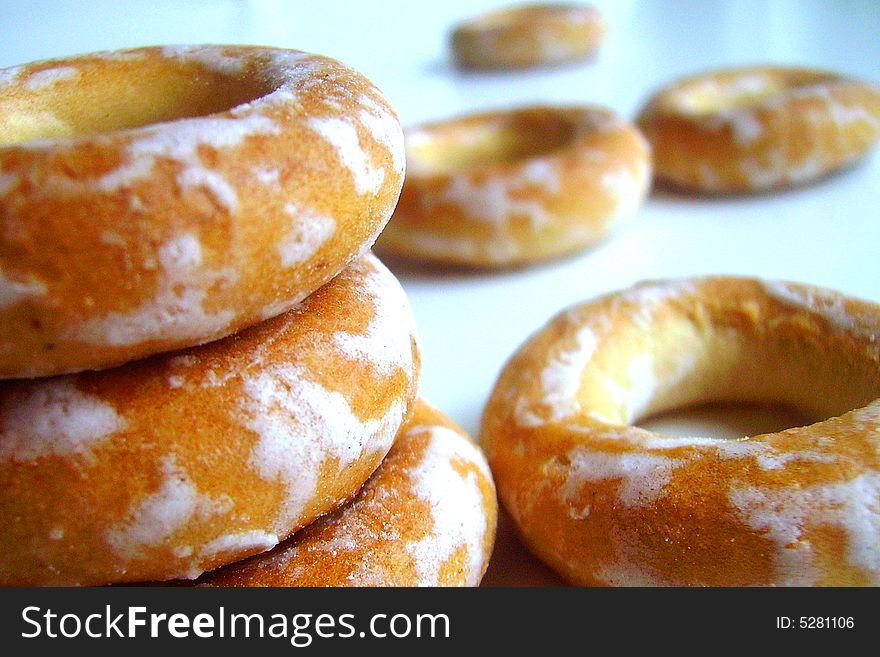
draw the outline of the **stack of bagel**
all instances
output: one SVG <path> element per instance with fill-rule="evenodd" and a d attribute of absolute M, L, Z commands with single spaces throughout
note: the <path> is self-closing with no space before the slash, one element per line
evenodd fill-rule
<path fill-rule="evenodd" d="M 364 585 L 477 584 L 485 570 L 496 527 L 494 489 L 483 457 L 458 428 L 417 398 L 419 353 L 408 299 L 392 274 L 368 251 L 397 203 L 404 174 L 403 138 L 395 112 L 371 82 L 332 59 L 289 50 L 237 46 L 146 48 L 41 62 L 0 71 L 0 321 L 0 583 L 7 585 L 83 585 L 187 579 L 217 585 Z"/>

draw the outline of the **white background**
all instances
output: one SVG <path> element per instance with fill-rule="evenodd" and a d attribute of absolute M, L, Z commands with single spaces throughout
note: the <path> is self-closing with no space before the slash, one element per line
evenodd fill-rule
<path fill-rule="evenodd" d="M 631 119 L 651 91 L 682 75 L 721 66 L 767 62 L 822 67 L 880 83 L 880 4 L 876 0 L 850 1 L 644 0 L 596 1 L 609 23 L 609 37 L 598 59 L 563 69 L 501 74 L 461 74 L 450 66 L 446 38 L 453 23 L 501 3 L 453 0 L 419 2 L 412 0 L 249 0 L 44 2 L 0 2 L 0 66 L 93 50 L 171 43 L 253 43 L 295 48 L 333 56 L 365 73 L 386 93 L 406 125 L 475 110 L 536 102 L 600 103 Z M 396 269 L 416 310 L 424 351 L 422 394 L 472 433 L 476 431 L 482 407 L 501 366 L 525 337 L 565 306 L 646 278 L 725 273 L 792 279 L 826 286 L 880 302 L 880 157 L 875 153 L 853 168 L 808 187 L 756 197 L 709 199 L 655 192 L 640 213 L 612 239 L 573 258 L 525 270 L 480 274 Z"/>

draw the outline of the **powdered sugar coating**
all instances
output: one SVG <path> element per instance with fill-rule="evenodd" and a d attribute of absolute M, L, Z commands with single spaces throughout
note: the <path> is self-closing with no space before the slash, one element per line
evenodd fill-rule
<path fill-rule="evenodd" d="M 754 113 L 746 111 L 738 111 L 734 110 L 728 112 L 724 115 L 722 120 L 730 126 L 731 131 L 735 144 L 742 147 L 748 146 L 762 138 L 765 133 L 764 127 L 759 119 Z"/>
<path fill-rule="evenodd" d="M 208 585 L 232 586 L 435 586 L 442 585 L 475 586 L 481 579 L 489 554 L 496 522 L 494 490 L 488 466 L 480 450 L 459 430 L 423 402 L 417 402 L 413 417 L 400 431 L 389 454 L 358 494 L 348 503 L 300 531 L 271 552 L 230 567 L 202 580 Z"/>
<path fill-rule="evenodd" d="M 169 358 L 167 362 L 169 367 L 174 368 L 185 368 L 195 366 L 200 362 L 198 356 L 191 354 L 183 354 L 181 355 L 176 355 Z"/>
<path fill-rule="evenodd" d="M 30 74 L 25 81 L 25 87 L 30 90 L 35 91 L 54 84 L 60 81 L 72 80 L 79 75 L 79 69 L 71 66 L 60 66 L 58 67 L 44 69 Z"/>
<path fill-rule="evenodd" d="M 585 318 L 579 307 L 574 307 L 557 316 L 554 322 L 564 327 L 565 337 L 557 346 L 559 353 L 549 358 L 539 375 L 539 395 L 534 399 L 530 396 L 523 396 L 516 401 L 514 417 L 521 427 L 536 427 L 544 424 L 562 422 L 579 414 L 582 410 L 578 395 L 584 376 L 594 376 L 589 371 L 590 362 L 607 329 L 607 323 L 598 318 Z M 634 418 L 648 407 L 657 387 L 650 355 L 640 353 L 626 366 L 622 379 L 604 377 L 603 384 L 609 400 L 617 404 L 621 412 L 621 421 Z M 628 313 L 635 324 L 643 329 L 649 329 L 655 311 L 673 300 L 683 298 L 695 290 L 694 283 L 684 280 L 644 283 L 614 295 L 613 304 Z M 609 420 L 604 415 L 598 414 L 596 419 Z"/>
<path fill-rule="evenodd" d="M 756 460 L 759 467 L 764 470 L 782 470 L 792 464 L 800 462 L 828 464 L 833 464 L 838 462 L 839 458 L 832 453 L 809 450 L 778 451 L 774 452 L 767 448 L 764 453 L 757 455 Z"/>
<path fill-rule="evenodd" d="M 0 86 L 10 85 L 17 82 L 25 67 L 23 66 L 14 66 L 0 69 Z"/>
<path fill-rule="evenodd" d="M 441 584 L 441 572 L 445 564 L 462 548 L 466 549 L 467 559 L 462 584 L 472 586 L 480 582 L 485 559 L 484 546 L 488 524 L 482 505 L 483 499 L 474 471 L 463 473 L 453 466 L 460 461 L 477 467 L 483 477 L 490 477 L 484 457 L 472 444 L 456 432 L 444 426 L 430 425 L 418 425 L 406 427 L 406 442 L 427 436 L 428 442 L 418 462 L 404 470 L 410 482 L 409 490 L 375 487 L 368 483 L 370 494 L 356 499 L 350 507 L 340 512 L 332 522 L 332 533 L 318 542 L 308 542 L 307 550 L 335 555 L 343 553 L 349 558 L 355 557 L 352 569 L 346 576 L 347 586 L 380 586 L 394 580 L 395 575 L 374 564 L 369 547 L 384 543 L 396 543 L 401 540 L 400 532 L 394 525 L 382 526 L 378 534 L 373 517 L 382 507 L 401 504 L 411 494 L 414 501 L 427 503 L 430 515 L 430 527 L 420 539 L 406 543 L 405 548 L 413 560 L 417 586 L 437 586 Z M 297 546 L 293 546 L 272 559 L 266 566 L 287 571 L 299 556 Z"/>
<path fill-rule="evenodd" d="M 0 170 L 0 198 L 4 197 L 18 182 L 18 176 L 6 173 Z"/>
<path fill-rule="evenodd" d="M 360 96 L 359 101 L 361 109 L 358 113 L 359 121 L 369 132 L 374 140 L 383 146 L 391 156 L 393 168 L 398 175 L 404 175 L 406 166 L 406 158 L 403 131 L 398 120 L 388 109 L 369 96 L 365 94 Z"/>
<path fill-rule="evenodd" d="M 557 194 L 561 191 L 561 185 L 562 181 L 558 163 L 548 159 L 534 158 L 523 164 L 520 168 L 520 177 L 524 184 L 529 184 L 539 188 L 552 195 Z"/>
<path fill-rule="evenodd" d="M 855 123 L 863 123 L 872 130 L 880 131 L 880 118 L 868 111 L 861 104 L 849 104 L 837 97 L 827 85 L 815 84 L 792 89 L 789 93 L 791 98 L 810 101 L 817 101 L 824 105 L 831 120 L 837 127 L 842 128 L 849 126 Z M 782 105 L 785 101 L 784 96 L 773 100 L 768 104 L 772 107 Z M 880 89 L 875 85 L 868 85 L 873 93 L 880 94 Z"/>
<path fill-rule="evenodd" d="M 662 281 L 653 281 L 640 283 L 615 295 L 615 302 L 623 307 L 632 308 L 630 317 L 639 328 L 646 329 L 650 327 L 656 311 L 664 307 L 671 302 L 688 297 L 696 292 L 696 285 L 689 279 L 673 279 Z"/>
<path fill-rule="evenodd" d="M 245 424 L 260 438 L 252 451 L 251 463 L 265 480 L 283 480 L 288 492 L 278 516 L 278 532 L 283 533 L 298 522 L 308 501 L 315 495 L 315 487 L 324 462 L 328 457 L 336 459 L 339 470 L 370 454 L 387 452 L 404 417 L 405 406 L 395 402 L 377 419 L 363 419 L 355 415 L 347 399 L 340 393 L 329 390 L 310 380 L 308 373 L 294 366 L 276 365 L 243 382 L 243 409 L 248 417 Z"/>
<path fill-rule="evenodd" d="M 823 173 L 827 167 L 823 154 L 817 151 L 808 152 L 799 162 L 791 162 L 782 148 L 775 148 L 766 152 L 762 158 L 756 156 L 743 158 L 738 164 L 739 170 L 755 188 L 767 188 L 783 182 L 798 184 L 815 178 Z"/>
<path fill-rule="evenodd" d="M 361 144 L 356 127 L 350 122 L 344 119 L 335 117 L 312 117 L 307 120 L 308 127 L 323 137 L 335 150 L 341 164 L 351 172 L 355 188 L 358 194 L 376 194 L 385 180 L 385 171 L 383 167 L 374 165 L 368 153 Z"/>
<path fill-rule="evenodd" d="M 622 165 L 618 169 L 605 172 L 600 179 L 600 184 L 613 201 L 613 210 L 607 220 L 608 226 L 614 226 L 623 220 L 633 217 L 644 199 L 649 187 L 651 171 L 650 165 L 645 162 L 640 161 Z"/>
<path fill-rule="evenodd" d="M 290 267 L 305 262 L 314 256 L 321 247 L 334 233 L 336 229 L 336 223 L 333 217 L 326 215 L 321 215 L 298 207 L 292 203 L 287 203 L 284 208 L 286 213 L 291 216 L 293 227 L 279 242 L 277 247 L 283 267 Z"/>
<path fill-rule="evenodd" d="M 838 457 L 816 444 L 816 448 L 791 449 L 782 444 L 751 438 L 732 440 L 714 438 L 666 436 L 635 428 L 620 431 L 608 430 L 590 432 L 593 439 L 620 444 L 614 449 L 606 451 L 585 446 L 576 447 L 567 453 L 565 481 L 559 490 L 559 500 L 567 506 L 571 517 L 581 519 L 589 515 L 589 507 L 578 507 L 579 495 L 585 483 L 619 479 L 618 501 L 628 508 L 652 504 L 665 495 L 664 489 L 671 481 L 677 469 L 703 459 L 742 460 L 755 463 L 763 471 L 778 471 L 790 466 L 808 463 L 833 464 L 839 462 Z"/>
<path fill-rule="evenodd" d="M 763 157 L 752 156 L 744 158 L 738 162 L 738 169 L 748 181 L 750 185 L 756 188 L 767 188 L 787 179 L 787 160 L 784 152 L 779 147 L 766 152 Z"/>
<path fill-rule="evenodd" d="M 233 54 L 229 54 L 228 50 L 215 46 L 193 45 L 171 45 L 162 47 L 161 52 L 165 58 L 177 61 L 188 61 L 195 62 L 205 67 L 218 72 L 231 75 L 240 74 L 246 63 L 246 58 Z"/>
<path fill-rule="evenodd" d="M 397 281 L 376 265 L 378 261 L 373 261 L 373 265 L 365 267 L 357 263 L 342 275 L 360 277 L 361 294 L 372 300 L 372 317 L 363 332 L 336 332 L 332 337 L 332 345 L 351 361 L 368 363 L 383 375 L 389 375 L 395 370 L 410 371 L 413 366 L 411 341 L 416 334 L 416 328 L 407 296 Z"/>
<path fill-rule="evenodd" d="M 218 554 L 229 553 L 236 554 L 264 552 L 278 544 L 279 536 L 259 530 L 249 530 L 240 532 L 223 535 L 213 540 L 200 549 L 200 555 L 204 557 L 212 557 Z"/>
<path fill-rule="evenodd" d="M 479 584 L 484 560 L 483 547 L 487 526 L 481 493 L 474 472 L 469 472 L 463 476 L 453 465 L 457 459 L 477 465 L 486 478 L 490 476 L 482 454 L 470 443 L 453 430 L 440 426 L 410 428 L 415 436 L 425 431 L 430 439 L 420 464 L 410 472 L 413 489 L 420 500 L 429 503 L 433 522 L 432 533 L 417 542 L 408 544 L 407 549 L 414 557 L 420 586 L 435 586 L 439 584 L 442 566 L 462 547 L 466 547 L 468 557 L 466 582 L 471 585 Z"/>
<path fill-rule="evenodd" d="M 0 407 L 0 462 L 33 462 L 45 457 L 82 458 L 91 459 L 91 450 L 113 435 L 125 429 L 126 423 L 113 406 L 99 399 L 80 392 L 72 380 L 60 378 L 29 386 L 25 385 L 4 395 Z"/>
<path fill-rule="evenodd" d="M 534 229 L 544 225 L 549 219 L 545 206 L 540 199 L 531 199 L 517 198 L 517 192 L 534 184 L 532 180 L 524 178 L 488 178 L 483 181 L 477 182 L 464 177 L 454 177 L 439 198 L 443 202 L 458 206 L 471 219 L 488 223 L 503 228 L 512 217 L 524 217 Z"/>
<path fill-rule="evenodd" d="M 777 551 L 775 559 L 781 584 L 792 586 L 811 586 L 816 584 L 820 574 L 815 563 L 813 546 L 805 534 L 806 528 L 812 525 L 832 525 L 843 530 L 846 540 L 846 557 L 850 564 L 861 569 L 874 580 L 880 579 L 880 552 L 876 549 L 880 541 L 880 474 L 871 471 L 848 481 L 818 485 L 795 491 L 785 488 L 738 488 L 731 491 L 729 500 L 745 522 L 774 543 Z"/>
<path fill-rule="evenodd" d="M 687 91 L 676 97 L 677 104 L 686 112 L 691 113 L 701 127 L 713 132 L 728 130 L 733 141 L 738 147 L 745 148 L 762 139 L 767 134 L 759 110 L 766 105 L 765 98 L 778 98 L 777 88 L 767 76 L 753 74 L 739 76 L 723 83 L 713 78 L 709 78 L 687 87 Z M 751 102 L 739 103 L 742 97 L 751 98 Z M 706 99 L 711 99 L 707 106 Z"/>
<path fill-rule="evenodd" d="M 215 499 L 199 491 L 172 454 L 163 459 L 161 467 L 162 479 L 158 489 L 137 501 L 128 511 L 124 519 L 107 530 L 106 541 L 121 559 L 128 561 L 144 558 L 147 551 L 167 545 L 177 531 L 190 522 L 197 521 L 228 510 L 232 502 L 227 499 Z M 179 575 L 185 577 L 192 575 L 187 572 Z"/>
<path fill-rule="evenodd" d="M 616 198 L 623 200 L 628 199 L 633 196 L 639 197 L 637 191 L 640 186 L 629 166 L 622 166 L 617 169 L 605 172 L 600 179 L 600 184 L 610 193 Z"/>
<path fill-rule="evenodd" d="M 288 494 L 278 518 L 279 534 L 296 524 L 306 503 L 314 496 L 318 476 L 328 459 L 334 459 L 340 472 L 354 462 L 376 454 L 385 455 L 406 414 L 406 404 L 397 400 L 382 408 L 373 408 L 371 416 L 361 417 L 353 411 L 350 398 L 316 380 L 314 374 L 294 364 L 274 364 L 242 380 L 242 408 L 246 426 L 259 436 L 249 461 L 265 480 L 283 480 Z M 339 331 L 309 336 L 312 348 L 330 358 L 346 358 L 361 366 L 371 367 L 380 378 L 392 377 L 401 372 L 411 380 L 416 370 L 413 358 L 414 321 L 404 292 L 393 276 L 375 257 L 365 256 L 339 275 L 338 284 L 351 286 L 359 301 L 371 310 L 370 319 L 361 330 Z"/>
<path fill-rule="evenodd" d="M 525 398 L 519 400 L 516 410 L 516 420 L 523 427 L 537 426 L 549 422 L 558 422 L 573 416 L 580 408 L 577 395 L 580 388 L 582 375 L 598 344 L 596 336 L 590 326 L 583 326 L 574 333 L 573 344 L 570 348 L 561 348 L 560 352 L 546 364 L 540 374 L 541 397 L 539 401 L 545 412 L 538 416 Z"/>
<path fill-rule="evenodd" d="M 127 161 L 123 165 L 99 178 L 96 183 L 98 188 L 106 193 L 121 189 L 144 177 L 150 175 L 157 160 L 172 160 L 183 166 L 177 180 L 182 190 L 202 186 L 229 212 L 234 213 L 238 206 L 238 196 L 233 185 L 218 172 L 206 166 L 199 154 L 200 148 L 224 149 L 236 147 L 251 135 L 271 135 L 280 133 L 281 129 L 277 123 L 262 114 L 255 113 L 239 117 L 200 117 L 196 119 L 183 119 L 154 128 L 145 129 L 143 135 L 126 146 Z"/>
<path fill-rule="evenodd" d="M 621 433 L 618 438 L 628 441 L 634 447 L 663 451 L 670 450 L 684 450 L 692 454 L 713 454 L 722 459 L 738 459 L 752 457 L 757 459 L 770 458 L 771 448 L 769 444 L 765 442 L 746 438 L 739 440 L 731 440 L 715 438 L 694 436 L 690 437 L 668 436 L 643 430 L 632 433 Z M 609 435 L 605 433 L 603 437 Z"/>
<path fill-rule="evenodd" d="M 697 173 L 700 184 L 706 189 L 710 191 L 719 191 L 723 189 L 723 183 L 713 163 L 707 161 L 703 161 L 698 164 Z"/>
<path fill-rule="evenodd" d="M 0 310 L 10 307 L 30 297 L 46 295 L 46 286 L 41 282 L 32 278 L 32 279 L 26 282 L 11 280 L 5 276 L 4 272 L 0 268 Z"/>
<path fill-rule="evenodd" d="M 597 565 L 595 576 L 597 580 L 607 586 L 618 587 L 668 587 L 676 585 L 662 576 L 654 570 L 646 567 L 641 559 L 644 549 L 636 535 L 619 531 L 614 531 L 611 536 L 611 541 L 614 547 L 614 559 Z"/>
<path fill-rule="evenodd" d="M 211 313 L 204 311 L 203 304 L 211 285 L 231 285 L 235 280 L 235 271 L 230 269 L 214 271 L 202 268 L 202 248 L 199 239 L 193 234 L 185 233 L 165 243 L 158 251 L 160 269 L 154 298 L 133 309 L 123 312 L 115 311 L 83 322 L 68 329 L 66 337 L 97 345 L 126 345 L 141 342 L 146 337 L 172 339 L 196 339 L 200 336 L 220 333 L 231 322 L 235 314 L 230 310 L 221 310 Z"/>
<path fill-rule="evenodd" d="M 262 185 L 273 188 L 276 188 L 280 186 L 280 171 L 278 168 L 259 166 L 261 167 L 255 167 L 252 173 L 255 180 L 259 182 Z"/>
<path fill-rule="evenodd" d="M 816 288 L 795 286 L 783 281 L 765 281 L 762 285 L 766 293 L 777 300 L 821 317 L 831 326 L 844 333 L 852 333 L 867 339 L 872 342 L 878 341 L 878 330 L 867 322 L 847 311 L 844 302 L 844 296 L 829 290 L 821 290 Z"/>
<path fill-rule="evenodd" d="M 620 479 L 617 495 L 620 503 L 627 507 L 650 505 L 661 496 L 666 485 L 671 481 L 673 469 L 682 464 L 682 460 L 663 455 L 635 452 L 610 453 L 593 451 L 579 446 L 567 454 L 569 462 L 564 483 L 559 490 L 560 501 L 569 507 L 569 513 L 576 518 L 585 518 L 589 513 L 589 508 L 575 509 L 572 502 L 580 492 L 586 482 Z"/>
<path fill-rule="evenodd" d="M 142 60 L 145 58 L 144 52 L 140 50 L 110 50 L 106 51 L 101 51 L 90 54 L 88 58 L 94 58 L 104 60 L 113 61 L 130 62 Z"/>
<path fill-rule="evenodd" d="M 737 72 L 733 75 L 724 75 L 716 76 L 711 74 L 685 81 L 683 85 L 670 95 L 673 105 L 695 116 L 711 121 L 715 118 L 735 112 L 748 112 L 758 106 L 777 101 L 783 89 L 779 80 L 768 72 L 750 69 Z"/>
<path fill-rule="evenodd" d="M 648 281 L 639 283 L 628 289 L 619 292 L 615 296 L 619 303 L 636 306 L 643 319 L 648 318 L 655 309 L 669 302 L 695 293 L 698 287 L 692 279 L 672 279 L 660 281 Z"/>

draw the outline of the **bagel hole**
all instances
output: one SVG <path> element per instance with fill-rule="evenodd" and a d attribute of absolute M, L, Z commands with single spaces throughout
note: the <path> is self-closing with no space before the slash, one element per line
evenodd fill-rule
<path fill-rule="evenodd" d="M 699 293 L 713 299 L 696 307 L 678 299 L 682 290 L 669 285 L 642 289 L 638 298 L 653 298 L 651 316 L 637 315 L 638 322 L 623 314 L 625 322 L 591 359 L 590 375 L 581 386 L 581 405 L 602 421 L 651 429 L 663 422 L 682 423 L 680 430 L 671 425 L 671 434 L 697 436 L 701 430 L 687 423 L 704 423 L 712 435 L 747 435 L 814 424 L 864 407 L 880 397 L 880 372 L 872 337 L 852 316 L 826 311 L 823 315 L 821 301 L 811 297 L 816 314 L 784 297 L 778 289 L 758 282 L 737 279 L 703 282 Z"/>
<path fill-rule="evenodd" d="M 210 69 L 196 62 L 178 61 L 162 58 L 146 58 L 137 60 L 87 59 L 71 69 L 74 73 L 45 85 L 28 86 L 28 81 L 41 72 L 32 73 L 19 84 L 5 90 L 0 96 L 0 116 L 5 117 L 0 127 L 0 145 L 9 145 L 41 140 L 85 137 L 175 120 L 205 116 L 222 112 L 265 95 L 273 89 L 271 82 L 243 72 L 234 75 Z"/>
<path fill-rule="evenodd" d="M 762 434 L 779 432 L 787 429 L 811 424 L 822 419 L 791 405 L 781 404 L 737 402 L 713 402 L 671 410 L 646 417 L 638 422 L 637 426 L 643 429 L 671 436 L 684 438 L 697 436 L 708 438 L 735 440 Z"/>
<path fill-rule="evenodd" d="M 563 148 L 574 139 L 577 129 L 573 121 L 564 115 L 548 110 L 519 111 L 504 115 L 474 117 L 457 121 L 427 126 L 410 133 L 407 140 L 407 160 L 411 170 L 424 174 L 446 174 L 480 167 L 510 163 L 541 157 Z"/>
<path fill-rule="evenodd" d="M 807 86 L 830 79 L 829 74 L 814 71 L 794 69 L 768 70 L 755 70 L 724 72 L 685 83 L 679 91 L 678 101 L 682 108 L 692 114 L 707 115 L 730 109 L 740 109 L 754 106 L 786 90 Z"/>
<path fill-rule="evenodd" d="M 623 422 L 652 430 L 661 423 L 670 423 L 671 435 L 736 438 L 812 424 L 859 408 L 880 397 L 880 377 L 876 363 L 856 352 L 825 350 L 817 344 L 804 342 L 792 335 L 784 335 L 786 327 L 778 327 L 776 339 L 757 339 L 749 333 L 725 328 L 705 333 L 704 326 L 696 332 L 675 329 L 657 342 L 658 351 L 636 358 L 611 388 L 632 401 L 625 404 Z M 702 424 L 710 432 L 707 436 L 700 433 Z M 660 335 L 664 328 L 654 326 Z"/>

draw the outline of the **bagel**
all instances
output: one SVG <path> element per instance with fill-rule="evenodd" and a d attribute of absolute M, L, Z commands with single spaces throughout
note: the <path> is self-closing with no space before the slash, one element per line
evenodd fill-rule
<path fill-rule="evenodd" d="M 377 249 L 394 255 L 436 263 L 475 267 L 504 267 L 529 264 L 575 252 L 603 239 L 620 220 L 633 214 L 649 191 L 651 174 L 650 151 L 646 141 L 633 126 L 600 107 L 533 107 L 473 115 L 419 126 L 406 132 L 409 170 L 396 211 L 377 244 Z"/>
<path fill-rule="evenodd" d="M 587 585 L 834 585 L 880 585 L 880 306 L 806 285 L 720 277 L 649 283 L 582 304 L 560 314 L 522 346 L 503 369 L 483 415 L 481 437 L 502 501 L 533 551 L 571 583 Z M 815 424 L 736 440 L 672 437 L 641 429 L 633 424 L 653 414 L 710 401 L 741 401 L 786 404 L 806 412 Z"/>
<path fill-rule="evenodd" d="M 0 585 L 81 585 L 188 578 L 267 549 L 355 494 L 385 456 L 414 401 L 419 358 L 413 338 L 412 318 L 405 296 L 395 278 L 372 256 L 364 256 L 293 310 L 221 341 L 103 371 L 26 382 L 9 380 L 0 385 Z"/>
<path fill-rule="evenodd" d="M 369 248 L 389 217 L 399 194 L 404 168 L 403 136 L 393 109 L 369 81 L 332 59 L 289 50 L 240 46 L 147 48 L 44 61 L 0 72 L 0 377 L 38 377 L 106 367 L 217 339 L 293 307 Z"/>
<path fill-rule="evenodd" d="M 652 144 L 657 178 L 686 189 L 711 193 L 751 193 L 813 181 L 861 158 L 880 137 L 880 86 L 845 78 L 830 72 L 788 67 L 749 67 L 717 71 L 689 77 L 659 91 L 649 99 L 636 121 Z"/>
<path fill-rule="evenodd" d="M 593 6 L 561 3 L 548 4 L 532 4 L 501 9 L 461 23 L 452 30 L 450 41 L 455 63 L 465 69 L 516 69 L 558 65 L 585 59 L 597 51 L 605 37 L 606 25 L 600 13 Z"/>
<path fill-rule="evenodd" d="M 306 527 L 273 550 L 202 576 L 198 583 L 213 586 L 477 586 L 485 572 L 492 549 L 497 521 L 497 503 L 493 482 L 483 454 L 458 427 L 422 400 L 417 403 L 413 416 L 401 430 L 382 465 L 351 502 Z"/>

